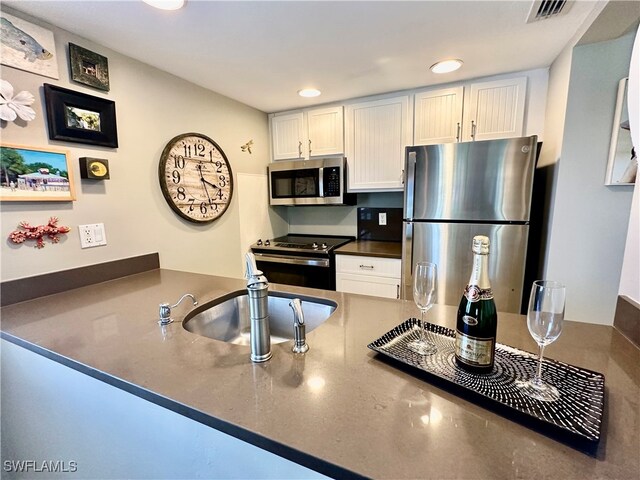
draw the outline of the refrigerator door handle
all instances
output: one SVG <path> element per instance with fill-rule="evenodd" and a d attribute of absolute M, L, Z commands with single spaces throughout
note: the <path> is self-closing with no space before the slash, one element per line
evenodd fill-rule
<path fill-rule="evenodd" d="M 405 219 L 413 219 L 413 210 L 414 187 L 415 179 L 416 157 L 416 151 L 409 151 L 406 159 L 405 174 L 405 178 L 404 215 Z"/>

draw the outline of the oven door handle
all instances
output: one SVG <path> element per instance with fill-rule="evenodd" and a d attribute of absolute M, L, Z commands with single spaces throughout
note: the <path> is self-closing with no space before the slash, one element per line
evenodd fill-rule
<path fill-rule="evenodd" d="M 254 253 L 257 262 L 267 262 L 289 264 L 321 267 L 330 268 L 330 260 L 325 258 L 303 257 L 284 255 L 267 254 L 259 253 Z"/>

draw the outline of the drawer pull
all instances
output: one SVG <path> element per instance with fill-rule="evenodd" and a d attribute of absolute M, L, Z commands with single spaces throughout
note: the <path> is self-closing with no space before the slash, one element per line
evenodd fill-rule
<path fill-rule="evenodd" d="M 374 268 L 374 266 L 372 265 L 362 265 L 362 263 L 359 267 L 363 269 L 369 269 L 373 270 Z"/>

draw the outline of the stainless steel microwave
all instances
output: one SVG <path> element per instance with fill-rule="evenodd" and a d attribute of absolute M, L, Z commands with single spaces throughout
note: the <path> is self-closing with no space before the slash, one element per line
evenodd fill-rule
<path fill-rule="evenodd" d="M 270 205 L 286 205 L 290 206 L 303 205 L 355 205 L 356 195 L 346 193 L 346 158 L 328 158 L 306 161 L 302 160 L 272 163 L 268 167 Z"/>

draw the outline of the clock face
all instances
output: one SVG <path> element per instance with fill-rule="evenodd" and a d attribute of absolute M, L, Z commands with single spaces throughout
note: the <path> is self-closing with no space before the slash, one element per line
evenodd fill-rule
<path fill-rule="evenodd" d="M 203 135 L 195 133 L 188 133 L 176 137 L 169 141 L 161 156 L 159 167 L 159 179 L 163 194 L 170 207 L 180 216 L 195 223 L 205 223 L 213 221 L 222 215 L 228 207 L 233 193 L 233 181 L 231 168 L 225 154 L 213 140 Z"/>
<path fill-rule="evenodd" d="M 107 173 L 108 172 L 107 168 L 104 163 L 98 161 L 94 161 L 89 164 L 89 169 L 94 177 L 104 177 Z"/>

